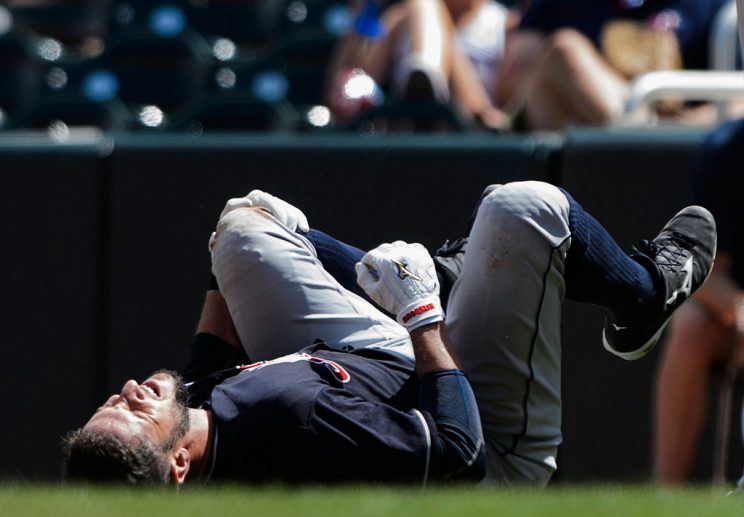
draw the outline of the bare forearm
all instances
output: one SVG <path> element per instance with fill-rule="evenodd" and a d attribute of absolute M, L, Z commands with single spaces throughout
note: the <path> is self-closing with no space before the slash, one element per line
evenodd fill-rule
<path fill-rule="evenodd" d="M 241 348 L 240 342 L 224 298 L 218 290 L 209 290 L 206 295 L 200 319 L 197 326 L 196 333 L 207 333 L 218 337 L 237 349 Z"/>
<path fill-rule="evenodd" d="M 459 365 L 453 355 L 451 343 L 448 336 L 444 322 L 437 322 L 414 329 L 410 334 L 416 359 L 416 372 L 419 377 L 433 371 L 444 370 L 459 369 Z"/>

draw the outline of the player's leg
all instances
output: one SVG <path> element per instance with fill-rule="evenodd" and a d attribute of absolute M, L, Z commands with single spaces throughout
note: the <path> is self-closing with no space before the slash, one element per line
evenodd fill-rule
<path fill-rule="evenodd" d="M 476 217 L 460 275 L 450 296 L 447 322 L 463 366 L 470 375 L 482 414 L 485 434 L 491 453 L 491 475 L 502 482 L 528 481 L 547 482 L 555 464 L 555 454 L 560 438 L 560 306 L 567 291 L 577 300 L 608 306 L 612 311 L 603 333 L 605 348 L 627 360 L 642 356 L 654 345 L 668 317 L 707 277 L 715 250 L 715 230 L 711 214 L 699 207 L 688 207 L 670 221 L 655 240 L 641 245 L 641 252 L 628 257 L 601 225 L 569 195 L 553 186 L 537 182 L 521 182 L 496 188 L 484 199 Z M 622 321 L 621 328 L 609 332 L 607 327 Z"/>
<path fill-rule="evenodd" d="M 390 348 L 412 358 L 409 336 L 402 327 L 361 298 L 343 288 L 322 266 L 311 243 L 303 236 L 286 228 L 267 212 L 256 208 L 235 209 L 223 217 L 218 224 L 212 253 L 213 269 L 247 355 L 253 360 L 264 360 L 294 352 L 320 338 L 333 346 L 357 348 L 372 346 Z"/>
<path fill-rule="evenodd" d="M 569 204 L 565 195 L 553 185 L 537 182 L 518 182 L 498 187 L 483 199 L 470 235 L 461 273 L 449 297 L 447 324 L 458 356 L 471 381 L 479 405 L 489 456 L 489 477 L 497 482 L 546 484 L 555 468 L 556 451 L 561 439 L 560 350 L 560 308 L 565 295 L 564 262 L 570 243 Z"/>
<path fill-rule="evenodd" d="M 701 286 L 710 273 L 716 249 L 715 221 L 709 211 L 699 206 L 686 207 L 673 217 L 653 240 L 642 240 L 632 255 L 626 255 L 602 226 L 566 192 L 570 205 L 571 229 L 573 243 L 566 262 L 567 296 L 573 300 L 601 305 L 610 309 L 602 334 L 604 347 L 610 352 L 624 359 L 633 360 L 642 357 L 656 344 L 670 315 Z"/>
<path fill-rule="evenodd" d="M 327 272 L 346 289 L 373 303 L 358 284 L 355 268 L 355 264 L 361 260 L 365 253 L 360 249 L 336 239 L 325 233 L 316 229 L 310 229 L 309 232 L 303 234 L 315 248 L 317 257 Z"/>

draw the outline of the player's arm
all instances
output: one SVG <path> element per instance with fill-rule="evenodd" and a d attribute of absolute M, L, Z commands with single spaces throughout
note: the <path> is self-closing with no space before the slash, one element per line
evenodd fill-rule
<path fill-rule="evenodd" d="M 215 284 L 206 293 L 200 318 L 197 325 L 195 336 L 191 343 L 188 362 L 182 373 L 184 379 L 189 382 L 200 379 L 214 372 L 237 364 L 244 363 L 248 360 L 243 351 L 225 301 Z"/>
<path fill-rule="evenodd" d="M 218 338 L 235 349 L 241 349 L 241 344 L 231 317 L 226 302 L 218 289 L 211 289 L 206 292 L 204 303 L 199 321 L 197 325 L 196 334 L 209 334 Z"/>
<path fill-rule="evenodd" d="M 485 451 L 478 409 L 471 387 L 464 373 L 458 368 L 444 323 L 444 315 L 438 295 L 439 287 L 433 261 L 423 245 L 398 242 L 384 244 L 366 254 L 357 266 L 358 282 L 371 298 L 392 314 L 397 314 L 397 321 L 407 328 L 411 336 L 420 388 L 419 408 L 431 415 L 436 431 L 433 436 L 431 450 L 432 454 L 431 477 L 480 479 L 485 473 Z"/>

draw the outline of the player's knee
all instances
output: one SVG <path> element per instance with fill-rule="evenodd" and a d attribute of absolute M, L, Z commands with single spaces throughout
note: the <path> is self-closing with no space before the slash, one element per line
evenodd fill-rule
<path fill-rule="evenodd" d="M 244 249 L 259 248 L 266 245 L 261 243 L 273 234 L 269 231 L 279 224 L 267 210 L 257 207 L 242 207 L 231 211 L 221 217 L 217 225 L 217 229 L 210 243 L 210 249 L 214 255 L 240 253 Z"/>
<path fill-rule="evenodd" d="M 529 227 L 544 235 L 554 245 L 562 241 L 568 234 L 568 216 L 570 209 L 568 200 L 561 190 L 549 183 L 537 181 L 523 181 L 510 183 L 494 190 L 484 199 L 477 217 L 482 220 L 481 224 L 487 224 L 495 228 L 506 229 L 510 227 L 517 228 Z"/>
<path fill-rule="evenodd" d="M 501 218 L 510 216 L 522 218 L 529 214 L 544 210 L 546 206 L 568 204 L 565 196 L 558 188 L 551 184 L 539 181 L 523 181 L 509 183 L 499 187 L 490 192 L 484 199 L 478 215 L 497 215 Z"/>

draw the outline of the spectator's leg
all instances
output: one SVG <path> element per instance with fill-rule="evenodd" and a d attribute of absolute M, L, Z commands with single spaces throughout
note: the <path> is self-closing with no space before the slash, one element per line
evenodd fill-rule
<path fill-rule="evenodd" d="M 678 484 L 688 480 L 694 460 L 699 436 L 706 418 L 711 371 L 714 364 L 724 362 L 728 353 L 728 346 L 731 341 L 731 332 L 714 320 L 703 306 L 693 301 L 682 306 L 672 319 L 657 377 L 655 391 L 654 436 L 654 479 L 660 484 Z"/>
<path fill-rule="evenodd" d="M 413 357 L 409 338 L 405 329 L 358 296 L 343 288 L 322 266 L 311 243 L 304 237 L 287 229 L 261 208 L 245 208 L 232 211 L 219 221 L 212 257 L 213 269 L 246 353 L 251 360 L 264 360 L 295 352 L 319 338 L 336 347 L 360 348 L 370 346 L 393 349 L 409 357 Z"/>
<path fill-rule="evenodd" d="M 450 76 L 452 57 L 452 22 L 442 3 L 437 0 L 409 0 L 405 2 L 389 6 L 383 14 L 382 21 L 386 32 L 381 38 L 373 40 L 351 33 L 341 40 L 334 53 L 329 71 L 328 87 L 332 89 L 340 87 L 337 77 L 342 70 L 350 68 L 361 68 L 379 84 L 386 84 L 390 79 L 394 85 L 405 80 L 405 68 L 403 60 L 407 55 L 416 55 L 419 60 L 440 73 L 445 79 Z M 333 96 L 332 90 L 329 96 Z"/>
<path fill-rule="evenodd" d="M 531 89 L 528 93 L 525 106 L 528 126 L 534 129 L 563 129 L 571 124 L 588 125 L 598 125 L 610 123 L 620 117 L 628 89 L 627 81 L 609 66 L 590 41 L 583 35 L 573 30 L 563 29 L 552 35 L 545 59 L 538 71 Z"/>
<path fill-rule="evenodd" d="M 508 106 L 510 111 L 514 111 L 524 103 L 525 93 L 530 89 L 537 70 L 544 59 L 548 43 L 547 38 L 539 32 L 530 30 L 517 30 L 508 36 L 506 40 L 505 53 L 501 71 L 499 75 L 499 81 L 497 93 L 497 104 L 504 106 Z"/>
<path fill-rule="evenodd" d="M 470 379 L 479 405 L 489 457 L 489 478 L 497 482 L 546 484 L 555 468 L 557 448 L 561 440 L 560 351 L 561 306 L 565 294 L 564 261 L 570 244 L 568 199 L 560 190 L 549 184 L 537 182 L 519 182 L 497 187 L 482 201 L 472 230 L 460 277 L 455 284 L 449 299 L 447 323 L 456 351 Z"/>
<path fill-rule="evenodd" d="M 508 124 L 508 118 L 505 113 L 493 106 L 491 100 L 475 70 L 469 58 L 458 48 L 454 45 L 453 54 L 452 73 L 450 80 L 452 95 L 460 104 L 466 113 L 470 114 L 487 128 L 505 128 Z"/>
<path fill-rule="evenodd" d="M 407 0 L 405 4 L 406 12 L 405 22 L 400 25 L 400 30 L 397 37 L 395 53 L 390 64 L 392 70 L 391 85 L 394 93 L 407 96 L 414 99 L 433 96 L 440 101 L 447 101 L 450 95 L 449 82 L 452 72 L 454 49 L 454 29 L 452 20 L 443 2 L 436 0 Z M 425 76 L 424 83 L 411 82 L 412 74 L 418 71 Z"/>

